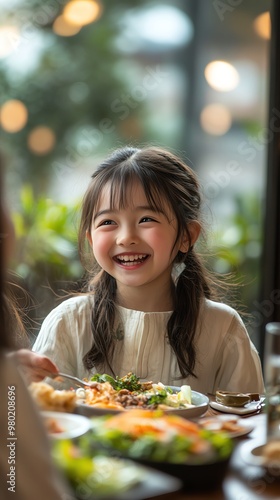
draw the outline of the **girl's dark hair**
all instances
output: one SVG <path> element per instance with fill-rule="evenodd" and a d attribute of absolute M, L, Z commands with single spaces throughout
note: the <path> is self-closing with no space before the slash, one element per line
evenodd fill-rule
<path fill-rule="evenodd" d="M 177 241 L 185 233 L 191 246 L 191 238 L 187 225 L 193 221 L 200 221 L 200 212 L 201 200 L 199 183 L 195 174 L 180 158 L 167 150 L 156 147 L 141 148 L 125 147 L 114 152 L 111 156 L 101 163 L 92 176 L 92 180 L 84 197 L 79 234 L 79 248 L 81 260 L 88 273 L 87 290 L 94 295 L 94 302 L 91 325 L 93 337 L 92 347 L 84 357 L 84 364 L 87 369 L 107 365 L 114 374 L 111 364 L 114 352 L 116 317 L 115 301 L 116 293 L 116 280 L 99 267 L 94 260 L 91 249 L 87 243 L 86 232 L 90 231 L 93 215 L 96 210 L 103 188 L 106 184 L 110 186 L 111 207 L 125 208 L 127 201 L 127 186 L 137 179 L 141 184 L 150 205 L 157 210 L 162 210 L 164 202 L 168 204 L 176 216 L 178 226 Z M 177 358 L 182 377 L 195 374 L 195 349 L 194 340 L 201 300 L 214 297 L 213 280 L 196 251 L 190 246 L 189 250 L 186 254 L 179 251 L 173 263 L 178 265 L 178 275 L 175 280 L 174 303 L 174 310 L 168 322 L 167 329 L 168 340 Z"/>

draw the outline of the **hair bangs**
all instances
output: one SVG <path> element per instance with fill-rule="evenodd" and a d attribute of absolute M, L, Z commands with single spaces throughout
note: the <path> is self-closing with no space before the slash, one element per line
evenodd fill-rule
<path fill-rule="evenodd" d="M 141 185 L 145 194 L 148 203 L 153 210 L 164 213 L 167 211 L 164 208 L 164 200 L 170 207 L 170 203 L 161 187 L 158 180 L 150 170 L 141 168 L 136 162 L 129 162 L 120 166 L 120 168 L 115 169 L 110 178 L 106 184 L 109 185 L 110 209 L 126 209 L 131 203 L 133 186 L 138 183 Z M 99 198 L 100 200 L 101 193 L 99 193 Z"/>

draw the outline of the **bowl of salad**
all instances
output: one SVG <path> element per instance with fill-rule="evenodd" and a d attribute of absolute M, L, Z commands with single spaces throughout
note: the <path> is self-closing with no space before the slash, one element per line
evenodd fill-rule
<path fill-rule="evenodd" d="M 181 417 L 175 414 L 167 414 L 160 410 L 149 410 L 135 409 L 113 415 L 109 415 L 91 418 L 91 430 L 86 437 L 89 446 L 98 447 L 109 454 L 127 458 L 169 474 L 182 480 L 185 487 L 198 490 L 206 488 L 210 489 L 220 484 L 226 472 L 234 446 L 233 440 L 225 432 L 215 432 L 205 429 L 196 422 Z"/>

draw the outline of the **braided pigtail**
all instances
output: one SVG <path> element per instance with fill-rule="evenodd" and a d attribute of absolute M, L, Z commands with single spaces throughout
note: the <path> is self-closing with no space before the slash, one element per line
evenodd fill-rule
<path fill-rule="evenodd" d="M 91 328 L 93 336 L 93 343 L 91 348 L 86 354 L 83 359 L 84 365 L 87 369 L 91 369 L 92 367 L 101 368 L 107 365 L 113 374 L 111 363 L 114 350 L 114 337 L 113 335 L 115 319 L 115 302 L 116 284 L 114 279 L 104 271 L 101 271 L 95 284 L 91 287 L 94 298 L 94 301 L 91 318 Z"/>
<path fill-rule="evenodd" d="M 190 375 L 195 376 L 194 370 L 195 364 L 195 353 L 194 340 L 201 301 L 202 297 L 210 297 L 211 293 L 207 280 L 203 279 L 203 274 L 202 272 L 203 266 L 199 257 L 191 247 L 187 254 L 184 254 L 182 263 L 184 268 L 177 279 L 174 298 L 175 302 L 174 311 L 169 320 L 167 328 L 169 342 L 175 353 L 177 358 L 180 371 L 183 378 Z"/>

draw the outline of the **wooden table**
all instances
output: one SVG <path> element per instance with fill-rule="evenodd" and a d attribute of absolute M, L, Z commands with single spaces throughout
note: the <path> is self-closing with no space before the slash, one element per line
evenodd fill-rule
<path fill-rule="evenodd" d="M 220 488 L 214 491 L 194 492 L 181 491 L 159 496 L 156 500 L 253 500 L 269 500 L 271 499 L 280 500 L 280 470 L 274 477 L 268 475 L 263 468 L 251 465 L 247 465 L 242 458 L 242 447 L 248 443 L 248 440 L 252 441 L 253 439 L 261 443 L 265 442 L 266 424 L 266 417 L 265 413 L 260 413 L 246 418 L 247 422 L 254 426 L 254 430 L 247 436 L 243 438 L 238 438 L 236 446 L 230 462 L 227 474 Z"/>

